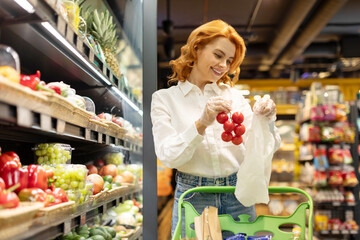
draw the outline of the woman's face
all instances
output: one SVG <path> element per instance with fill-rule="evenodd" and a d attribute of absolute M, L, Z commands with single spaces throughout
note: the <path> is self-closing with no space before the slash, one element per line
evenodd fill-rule
<path fill-rule="evenodd" d="M 224 37 L 219 37 L 207 44 L 204 48 L 197 51 L 197 62 L 194 67 L 192 71 L 196 71 L 196 76 L 200 77 L 201 81 L 205 81 L 209 83 L 217 82 L 221 77 L 229 71 L 230 65 L 234 57 L 236 48 L 234 43 L 233 43 L 228 39 Z"/>

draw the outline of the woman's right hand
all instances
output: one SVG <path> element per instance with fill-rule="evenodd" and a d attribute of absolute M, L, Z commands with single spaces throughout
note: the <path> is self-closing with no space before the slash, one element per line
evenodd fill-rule
<path fill-rule="evenodd" d="M 205 126 L 208 126 L 214 122 L 218 114 L 218 113 L 222 112 L 229 113 L 231 109 L 231 107 L 232 101 L 219 96 L 215 96 L 217 97 L 211 97 L 207 102 L 204 110 L 199 120 L 200 123 Z"/>

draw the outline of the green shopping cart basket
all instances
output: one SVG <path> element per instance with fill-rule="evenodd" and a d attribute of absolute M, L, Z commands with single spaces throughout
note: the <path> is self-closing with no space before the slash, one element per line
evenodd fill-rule
<path fill-rule="evenodd" d="M 307 202 L 300 203 L 292 215 L 288 216 L 279 216 L 261 215 L 257 217 L 255 221 L 249 222 L 248 220 L 250 216 L 245 214 L 239 216 L 240 221 L 235 221 L 231 215 L 219 215 L 220 226 L 222 231 L 230 231 L 235 234 L 240 233 L 245 233 L 249 236 L 254 236 L 258 232 L 271 232 L 274 240 L 282 240 L 289 239 L 292 235 L 292 233 L 283 231 L 279 228 L 282 225 L 287 224 L 298 225 L 301 229 L 301 238 L 305 240 L 306 220 L 308 219 L 308 239 L 312 240 L 313 202 L 309 194 L 300 189 L 291 187 L 269 187 L 269 193 L 298 193 L 303 195 L 307 198 Z M 235 193 L 235 187 L 231 186 L 207 186 L 205 187 L 198 187 L 190 189 L 183 193 L 180 197 L 178 205 L 178 221 L 172 240 L 178 240 L 182 238 L 195 238 L 195 230 L 189 226 L 194 223 L 194 218 L 200 215 L 190 203 L 183 201 L 184 196 L 193 192 L 218 193 Z M 185 208 L 185 232 L 186 236 L 182 236 L 182 208 Z M 306 213 L 308 208 L 309 212 L 308 217 Z"/>

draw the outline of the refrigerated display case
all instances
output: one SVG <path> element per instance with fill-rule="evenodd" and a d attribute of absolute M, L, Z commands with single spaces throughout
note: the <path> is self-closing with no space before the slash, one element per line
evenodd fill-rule
<path fill-rule="evenodd" d="M 73 147 L 71 163 L 82 164 L 93 163 L 99 158 L 107 153 L 120 152 L 124 154 L 124 162 L 142 165 L 143 150 L 142 143 L 143 116 L 142 93 L 142 35 L 125 30 L 132 18 L 119 19 L 111 9 L 107 1 L 86 1 L 101 13 L 108 10 L 113 19 L 116 30 L 118 53 L 114 58 L 119 64 L 119 71 L 113 68 L 103 55 L 106 49 L 98 50 L 102 46 L 83 31 L 78 30 L 84 22 L 80 13 L 82 1 L 58 0 L 36 0 L 20 1 L 4 0 L 0 6 L 1 24 L 0 44 L 9 46 L 19 54 L 21 74 L 31 75 L 40 70 L 42 80 L 46 83 L 61 81 L 72 88 L 87 103 L 92 101 L 96 109 L 82 108 L 61 96 L 51 93 L 45 94 L 10 83 L 6 78 L 0 77 L 0 144 L 3 151 L 14 151 L 18 153 L 23 165 L 36 164 L 34 156 L 34 146 L 41 143 L 65 143 Z M 115 191 L 110 191 L 100 199 L 91 198 L 87 201 L 62 209 L 62 215 L 57 211 L 47 213 L 40 216 L 33 212 L 26 217 L 17 215 L 21 221 L 8 228 L 3 224 L 0 230 L 5 238 L 18 239 L 52 239 L 68 233 L 76 227 L 93 222 L 96 216 L 103 214 L 112 207 L 142 194 L 142 181 Z M 142 30 L 142 1 L 132 1 L 132 7 L 119 5 L 119 11 L 128 16 L 134 11 L 138 20 L 135 27 Z M 108 113 L 115 118 L 106 121 L 98 120 L 100 113 Z M 139 239 L 143 235 L 141 226 L 129 239 Z M 12 222 L 3 215 L 1 221 Z"/>

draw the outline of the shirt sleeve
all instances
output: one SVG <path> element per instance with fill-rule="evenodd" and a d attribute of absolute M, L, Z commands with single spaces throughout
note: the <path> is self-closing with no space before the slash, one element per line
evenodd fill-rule
<path fill-rule="evenodd" d="M 155 152 L 160 161 L 168 168 L 177 168 L 188 162 L 192 157 L 198 145 L 202 142 L 204 137 L 198 133 L 195 124 L 195 122 L 182 132 L 177 132 L 171 123 L 171 116 L 166 103 L 156 91 L 152 96 L 151 111 L 152 128 L 155 148 Z"/>

